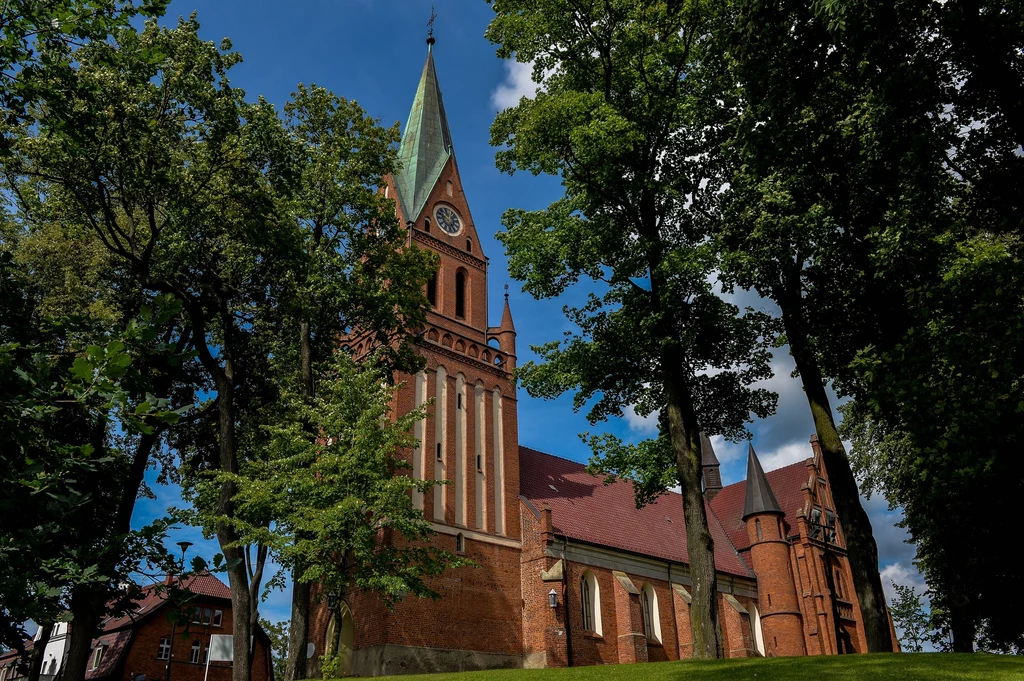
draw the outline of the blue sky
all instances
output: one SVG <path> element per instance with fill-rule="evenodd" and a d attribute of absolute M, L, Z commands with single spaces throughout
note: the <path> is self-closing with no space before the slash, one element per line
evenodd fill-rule
<path fill-rule="evenodd" d="M 231 81 L 252 99 L 262 96 L 280 108 L 299 82 L 320 85 L 357 102 L 386 126 L 406 119 L 426 55 L 426 23 L 431 11 L 431 0 L 224 0 L 172 0 L 165 23 L 197 11 L 203 37 L 214 42 L 228 36 L 245 60 L 231 71 Z M 496 112 L 535 92 L 526 67 L 498 59 L 483 34 L 493 12 L 484 0 L 433 0 L 436 12 L 434 57 L 462 179 L 485 254 L 490 258 L 489 283 L 490 316 L 495 325 L 500 318 L 504 283 L 509 283 L 520 364 L 532 358 L 529 346 L 557 338 L 570 327 L 560 311 L 565 301 L 534 301 L 507 278 L 504 252 L 494 237 L 503 211 L 511 207 L 541 209 L 560 195 L 558 182 L 550 178 L 503 175 L 496 170 L 488 130 Z M 582 414 L 573 413 L 570 395 L 555 401 L 535 400 L 519 391 L 520 443 L 583 462 L 590 454 L 578 437 L 580 432 L 606 430 L 634 440 L 653 434 L 655 422 L 632 415 L 592 428 Z M 798 380 L 791 378 L 792 362 L 784 349 L 776 354 L 775 377 L 766 383 L 780 395 L 778 414 L 750 425 L 753 443 L 767 471 L 808 457 L 811 453 L 808 441 L 814 427 Z M 920 577 L 911 564 L 914 548 L 904 543 L 905 533 L 894 525 L 899 516 L 888 512 L 884 501 L 877 497 L 866 503 L 879 545 L 880 568 L 887 579 L 920 586 Z M 746 445 L 714 439 L 725 485 L 744 478 Z M 136 509 L 134 524 L 139 527 L 181 501 L 177 488 L 153 485 L 157 500 L 141 500 Z M 194 541 L 189 554 L 211 558 L 218 550 L 215 540 L 205 540 L 194 527 L 174 530 L 167 542 Z M 261 608 L 272 622 L 288 618 L 289 594 L 277 591 Z M 749 294 L 740 296 L 743 303 L 769 309 L 766 304 Z"/>

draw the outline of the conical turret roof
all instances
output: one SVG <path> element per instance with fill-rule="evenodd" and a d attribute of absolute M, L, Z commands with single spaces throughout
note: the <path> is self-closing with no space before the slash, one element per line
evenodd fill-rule
<path fill-rule="evenodd" d="M 431 38 L 428 42 L 427 58 L 405 128 L 398 155 L 401 168 L 393 177 L 398 199 L 406 220 L 417 220 L 448 159 L 453 155 L 452 139 L 433 60 Z"/>
<path fill-rule="evenodd" d="M 784 514 L 768 482 L 764 472 L 752 445 L 749 445 L 746 484 L 746 494 L 743 519 L 745 519 L 755 514 L 770 513 Z"/>
<path fill-rule="evenodd" d="M 510 308 L 508 295 L 506 292 L 505 297 L 504 306 L 501 323 L 498 331 L 501 332 L 509 332 L 507 331 L 515 332 L 512 316 Z"/>
<path fill-rule="evenodd" d="M 710 439 L 702 432 L 700 433 L 702 460 L 702 466 L 718 466 L 720 463 L 713 449 Z"/>

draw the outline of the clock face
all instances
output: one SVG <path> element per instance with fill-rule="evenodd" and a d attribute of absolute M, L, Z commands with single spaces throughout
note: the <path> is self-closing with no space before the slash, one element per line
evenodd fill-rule
<path fill-rule="evenodd" d="M 456 235 L 461 231 L 462 227 L 460 219 L 454 210 L 447 206 L 439 206 L 435 212 L 435 217 L 442 230 L 451 235 Z"/>

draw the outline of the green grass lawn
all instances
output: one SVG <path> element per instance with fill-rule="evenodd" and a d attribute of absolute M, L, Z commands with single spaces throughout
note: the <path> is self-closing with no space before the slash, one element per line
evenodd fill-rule
<path fill-rule="evenodd" d="M 1008 680 L 1019 679 L 1024 681 L 1024 658 L 977 653 L 973 654 L 877 654 L 830 657 L 755 658 L 702 661 L 689 661 L 534 670 L 504 670 L 443 674 L 385 677 L 403 681 L 527 681 L 673 681 L 689 679 L 704 681 L 837 681 L 872 679 L 896 679 L 900 681 Z"/>

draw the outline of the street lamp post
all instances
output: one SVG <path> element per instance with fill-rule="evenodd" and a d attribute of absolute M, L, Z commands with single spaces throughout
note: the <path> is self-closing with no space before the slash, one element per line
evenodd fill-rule
<path fill-rule="evenodd" d="M 165 681 L 170 681 L 171 677 L 171 667 L 173 660 L 174 652 L 173 654 L 176 629 L 176 624 L 177 616 L 172 619 L 172 627 L 171 631 L 169 655 L 165 670 Z M 185 555 L 192 542 L 185 541 L 181 541 L 176 544 L 180 547 L 182 555 L 182 571 L 184 571 Z"/>

